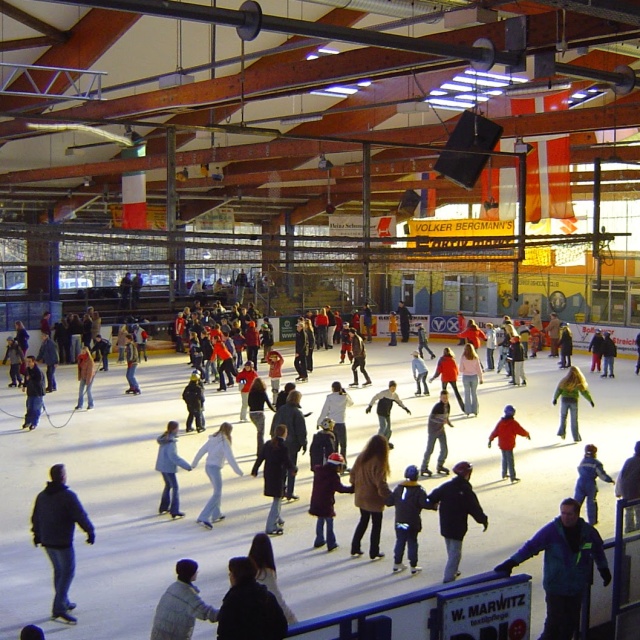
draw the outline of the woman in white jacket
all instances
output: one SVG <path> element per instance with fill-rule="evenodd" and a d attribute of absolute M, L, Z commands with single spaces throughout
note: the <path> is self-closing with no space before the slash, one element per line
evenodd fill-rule
<path fill-rule="evenodd" d="M 207 453 L 207 459 L 205 469 L 213 487 L 213 494 L 198 517 L 198 523 L 208 529 L 212 529 L 212 524 L 225 518 L 220 509 L 222 489 L 222 479 L 221 472 L 225 459 L 239 477 L 244 475 L 236 461 L 231 448 L 232 442 L 231 433 L 233 428 L 230 423 L 224 422 L 216 433 L 210 436 L 195 456 L 191 466 L 194 470 L 201 458 Z"/>

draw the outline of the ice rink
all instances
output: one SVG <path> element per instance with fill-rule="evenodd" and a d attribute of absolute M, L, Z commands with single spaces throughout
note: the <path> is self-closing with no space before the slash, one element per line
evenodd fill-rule
<path fill-rule="evenodd" d="M 184 435 L 186 409 L 180 395 L 190 375 L 186 354 L 153 354 L 137 368 L 142 396 L 126 396 L 125 367 L 111 362 L 109 372 L 99 372 L 93 386 L 96 410 L 74 412 L 78 387 L 75 365 L 58 367 L 58 392 L 46 395 L 46 412 L 35 432 L 23 431 L 25 399 L 20 390 L 8 387 L 8 366 L 0 393 L 3 483 L 0 639 L 18 638 L 21 627 L 31 623 L 44 627 L 48 638 L 103 640 L 148 638 L 156 604 L 167 586 L 175 579 L 174 565 L 182 557 L 194 558 L 201 565 L 197 584 L 205 601 L 218 606 L 228 588 L 227 559 L 247 553 L 254 533 L 264 531 L 270 500 L 262 495 L 263 481 L 249 476 L 255 457 L 255 426 L 239 422 L 240 398 L 236 387 L 225 393 L 215 393 L 216 384 L 206 385 L 206 433 Z M 558 438 L 559 407 L 552 406 L 553 391 L 564 373 L 546 351 L 525 362 L 528 386 L 512 387 L 503 373 L 487 372 L 479 393 L 479 417 L 465 417 L 452 396 L 452 429 L 448 429 L 449 468 L 462 459 L 474 463 L 471 482 L 489 519 L 488 532 L 471 520 L 460 567 L 464 576 L 487 571 L 513 552 L 541 526 L 557 515 L 560 501 L 573 493 L 584 444 L 594 443 L 605 468 L 614 478 L 640 438 L 637 422 L 640 378 L 634 375 L 635 360 L 617 358 L 615 380 L 589 373 L 590 355 L 573 356 L 587 378 L 596 405 L 594 410 L 582 399 L 579 405 L 582 444 Z M 350 558 L 350 540 L 359 515 L 351 495 L 337 495 L 335 530 L 340 548 L 331 553 L 313 549 L 315 519 L 307 514 L 312 480 L 307 456 L 303 456 L 295 487 L 302 500 L 282 506 L 286 534 L 273 539 L 280 589 L 301 621 L 441 582 L 446 552 L 435 512 L 424 512 L 420 547 L 421 575 L 393 574 L 393 511 L 385 510 L 381 546 L 385 559 L 369 562 L 367 537 L 362 558 Z M 439 395 L 439 380 L 430 385 L 431 397 L 415 397 L 410 364 L 416 340 L 391 348 L 382 340 L 367 346 L 371 387 L 349 390 L 355 404 L 347 413 L 349 464 L 378 429 L 376 413 L 364 414 L 370 398 L 395 378 L 400 396 L 413 413 L 409 417 L 398 406 L 392 411 L 393 439 L 391 487 L 401 480 L 407 464 L 420 465 L 426 441 L 426 418 Z M 56 463 L 66 464 L 69 487 L 77 493 L 96 528 L 97 542 L 89 547 L 81 530 L 76 533 L 77 572 L 70 594 L 77 607 L 78 626 L 70 627 L 51 621 L 52 571 L 43 549 L 33 547 L 29 520 L 34 499 L 47 483 L 49 468 Z M 157 515 L 162 481 L 154 467 L 157 450 L 156 438 L 172 418 L 181 421 L 178 453 L 189 462 L 206 438 L 225 420 L 234 422 L 233 450 L 246 476 L 239 478 L 225 465 L 222 507 L 227 518 L 208 531 L 196 524 L 196 518 L 212 491 L 202 463 L 194 472 L 178 471 L 183 520 Z M 325 398 L 334 379 L 346 386 L 353 380 L 349 365 L 339 363 L 339 349 L 315 351 L 315 367 L 306 384 L 300 384 L 303 411 L 314 413 L 306 420 L 310 443 Z M 488 436 L 508 403 L 517 407 L 516 419 L 532 434 L 531 442 L 519 437 L 515 454 L 519 484 L 501 480 L 500 449 L 487 447 Z M 613 535 L 615 498 L 613 485 L 600 483 L 600 531 L 605 540 Z M 543 607 L 540 556 L 521 567 L 534 576 L 534 638 L 540 630 Z M 282 384 L 294 378 L 291 345 L 280 348 L 286 360 Z M 198 621 L 195 639 L 215 637 L 216 626 Z M 428 492 L 446 479 L 436 476 L 421 482 Z M 439 356 L 447 342 L 430 343 Z M 450 341 L 459 360 L 461 348 Z M 427 361 L 432 375 L 436 361 Z M 258 372 L 266 377 L 266 364 Z"/>

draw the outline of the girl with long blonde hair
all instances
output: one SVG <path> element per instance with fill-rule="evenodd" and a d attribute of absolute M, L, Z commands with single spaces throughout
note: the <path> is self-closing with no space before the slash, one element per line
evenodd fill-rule
<path fill-rule="evenodd" d="M 560 418 L 560 426 L 557 435 L 565 440 L 566 430 L 567 415 L 570 414 L 570 423 L 571 431 L 574 442 L 579 442 L 581 439 L 578 427 L 578 401 L 580 394 L 589 401 L 592 407 L 596 406 L 588 389 L 588 385 L 586 380 L 579 368 L 575 366 L 571 366 L 566 376 L 559 382 L 553 397 L 553 404 L 556 405 L 559 397 L 561 399 Z"/>

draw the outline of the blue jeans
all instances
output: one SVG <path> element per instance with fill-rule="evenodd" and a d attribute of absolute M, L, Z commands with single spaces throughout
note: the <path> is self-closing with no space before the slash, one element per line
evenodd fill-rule
<path fill-rule="evenodd" d="M 334 520 L 330 517 L 318 517 L 316 527 L 316 537 L 313 545 L 317 547 L 324 545 L 325 540 L 329 551 L 337 546 L 334 530 Z M 326 540 L 324 534 L 324 526 L 326 522 Z"/>
<path fill-rule="evenodd" d="M 30 425 L 37 426 L 44 403 L 44 398 L 41 396 L 27 396 L 26 403 L 26 408 L 25 423 Z"/>
<path fill-rule="evenodd" d="M 487 348 L 486 357 L 487 366 L 487 370 L 494 370 L 495 366 L 494 357 L 494 353 L 495 349 L 493 349 Z"/>
<path fill-rule="evenodd" d="M 280 518 L 282 499 L 281 497 L 273 497 L 272 504 L 267 518 L 266 529 L 267 533 L 273 532 L 281 526 L 282 522 Z"/>
<path fill-rule="evenodd" d="M 603 376 L 610 375 L 614 375 L 614 356 L 603 356 Z"/>
<path fill-rule="evenodd" d="M 464 391 L 464 398 L 465 412 L 467 415 L 472 414 L 478 415 L 478 401 L 477 397 L 478 375 L 463 375 L 462 379 Z"/>
<path fill-rule="evenodd" d="M 287 471 L 287 481 L 286 486 L 285 497 L 289 498 L 294 495 L 294 490 L 296 477 L 293 469 Z M 294 468 L 297 466 L 298 449 L 294 447 L 298 445 L 291 445 L 287 444 L 289 458 Z"/>
<path fill-rule="evenodd" d="M 429 391 L 427 383 L 427 373 L 426 371 L 423 373 L 418 373 L 416 377 L 417 393 L 420 394 L 424 389 L 424 395 L 429 395 Z M 422 384 L 422 389 L 421 387 Z"/>
<path fill-rule="evenodd" d="M 82 346 L 82 336 L 78 334 L 73 334 L 71 337 L 71 362 L 74 363 L 77 361 L 77 358 L 80 354 Z"/>
<path fill-rule="evenodd" d="M 93 408 L 94 404 L 92 394 L 93 378 L 90 383 L 86 384 L 84 380 L 80 380 L 78 400 L 77 404 L 78 408 L 82 408 L 85 390 L 86 388 L 86 392 L 88 404 L 88 408 Z"/>
<path fill-rule="evenodd" d="M 437 462 L 437 469 L 441 468 L 446 460 L 448 453 L 448 448 L 447 444 L 446 433 L 436 434 L 429 434 L 426 448 L 421 467 L 421 471 L 426 471 L 428 468 L 430 458 L 434 450 L 436 441 L 440 442 L 440 451 Z"/>
<path fill-rule="evenodd" d="M 458 540 L 449 538 L 445 538 L 445 542 L 447 553 L 447 561 L 444 572 L 443 583 L 451 582 L 456 579 L 462 553 L 462 540 Z"/>
<path fill-rule="evenodd" d="M 570 414 L 570 426 L 573 439 L 576 442 L 581 441 L 581 439 L 578 428 L 578 401 L 569 398 L 561 397 L 560 418 L 560 425 L 558 435 L 564 437 L 566 431 L 567 415 Z"/>
<path fill-rule="evenodd" d="M 418 531 L 410 528 L 402 528 L 396 523 L 396 542 L 394 550 L 394 560 L 395 564 L 401 564 L 404 556 L 405 546 L 407 547 L 407 554 L 411 567 L 416 567 L 418 563 Z"/>
<path fill-rule="evenodd" d="M 397 346 L 397 332 L 390 332 L 390 341 L 388 346 Z"/>
<path fill-rule="evenodd" d="M 378 434 L 383 436 L 389 441 L 392 433 L 391 428 L 390 416 L 386 416 L 378 414 L 379 425 L 379 429 Z"/>
<path fill-rule="evenodd" d="M 168 510 L 172 515 L 176 515 L 179 511 L 179 493 L 176 473 L 170 473 L 162 472 L 162 475 L 165 485 L 161 498 L 159 509 L 162 512 Z"/>
<path fill-rule="evenodd" d="M 139 388 L 135 375 L 137 368 L 138 364 L 127 364 L 126 378 L 129 384 L 129 388 L 133 390 L 139 390 Z"/>
<path fill-rule="evenodd" d="M 513 450 L 502 450 L 502 477 L 506 479 L 507 473 L 512 481 L 516 478 L 516 476 Z"/>
<path fill-rule="evenodd" d="M 66 613 L 69 605 L 68 592 L 75 573 L 75 555 L 73 547 L 72 546 L 62 549 L 44 548 L 53 566 L 54 572 L 54 583 L 55 593 L 52 610 L 52 615 L 57 616 Z"/>
<path fill-rule="evenodd" d="M 220 507 L 221 501 L 222 484 L 221 467 L 213 465 L 206 465 L 205 468 L 207 474 L 213 487 L 213 494 L 206 504 L 198 517 L 200 521 L 212 522 L 218 519 L 221 515 Z"/>

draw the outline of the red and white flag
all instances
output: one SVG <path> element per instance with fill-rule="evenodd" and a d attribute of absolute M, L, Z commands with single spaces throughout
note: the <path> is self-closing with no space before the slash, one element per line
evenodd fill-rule
<path fill-rule="evenodd" d="M 122 229 L 148 229 L 146 194 L 146 173 L 143 171 L 126 173 L 122 174 L 122 192 L 123 210 Z M 128 148 L 122 150 L 122 158 L 131 158 L 144 157 L 146 154 L 146 145 L 143 144 Z"/>

